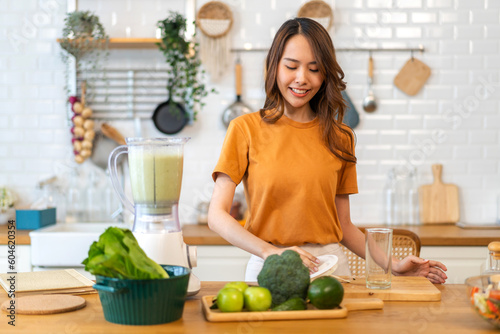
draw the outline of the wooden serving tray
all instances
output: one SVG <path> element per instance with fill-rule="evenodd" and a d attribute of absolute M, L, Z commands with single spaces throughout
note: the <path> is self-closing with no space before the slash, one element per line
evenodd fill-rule
<path fill-rule="evenodd" d="M 309 309 L 305 310 L 289 311 L 275 311 L 253 312 L 243 311 L 245 312 L 229 312 L 225 313 L 218 310 L 213 310 L 209 308 L 213 303 L 214 295 L 202 296 L 202 308 L 207 320 L 211 322 L 253 321 L 274 320 L 296 320 L 319 319 L 326 319 L 347 318 L 348 311 L 365 310 L 378 310 L 383 308 L 383 301 L 375 298 L 359 299 L 344 299 L 340 308 L 328 310 L 321 310 L 315 309 L 312 305 L 308 304 Z"/>
<path fill-rule="evenodd" d="M 365 278 L 357 278 L 349 283 L 343 284 L 345 298 L 369 298 L 371 297 L 380 299 L 384 301 L 441 301 L 441 293 L 429 280 L 424 277 L 396 276 L 392 276 L 391 288 L 380 290 L 366 288 L 366 283 Z"/>

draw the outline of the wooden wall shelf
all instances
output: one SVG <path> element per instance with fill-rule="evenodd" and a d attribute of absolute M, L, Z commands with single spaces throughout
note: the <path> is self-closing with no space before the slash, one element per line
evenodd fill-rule
<path fill-rule="evenodd" d="M 109 49 L 156 49 L 158 48 L 156 44 L 157 42 L 161 42 L 161 39 L 151 38 L 109 38 Z M 57 42 L 60 43 L 62 39 L 57 39 Z"/>

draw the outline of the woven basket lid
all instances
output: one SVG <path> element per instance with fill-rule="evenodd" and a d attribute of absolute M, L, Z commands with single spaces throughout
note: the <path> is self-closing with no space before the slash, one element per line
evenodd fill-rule
<path fill-rule="evenodd" d="M 327 30 L 331 28 L 333 21 L 333 12 L 331 7 L 325 2 L 321 0 L 313 0 L 304 4 L 299 10 L 297 16 L 300 17 L 304 17 L 312 19 L 323 25 Z"/>
<path fill-rule="evenodd" d="M 199 29 L 206 35 L 210 37 L 215 38 L 221 37 L 227 34 L 232 26 L 233 20 L 233 16 L 231 11 L 229 7 L 225 4 L 219 1 L 210 1 L 203 5 L 199 10 L 197 14 L 196 22 Z"/>

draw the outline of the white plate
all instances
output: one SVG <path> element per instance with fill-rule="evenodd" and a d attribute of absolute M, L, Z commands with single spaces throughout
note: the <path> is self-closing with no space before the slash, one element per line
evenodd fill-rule
<path fill-rule="evenodd" d="M 311 278 L 314 278 L 323 274 L 328 271 L 332 271 L 333 272 L 336 268 L 338 264 L 338 257 L 334 255 L 321 255 L 323 256 L 318 256 L 316 257 L 320 260 L 320 264 L 318 268 L 318 271 L 310 275 Z"/>

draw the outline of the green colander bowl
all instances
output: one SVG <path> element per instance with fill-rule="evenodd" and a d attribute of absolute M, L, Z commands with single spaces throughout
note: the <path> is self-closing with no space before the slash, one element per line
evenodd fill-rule
<path fill-rule="evenodd" d="M 180 319 L 182 316 L 188 285 L 190 273 L 190 269 L 185 267 L 180 266 L 162 265 L 170 277 L 165 279 L 146 279 L 142 280 L 120 279 L 96 275 L 96 283 L 93 287 L 99 292 L 99 296 L 103 309 L 104 316 L 106 320 L 112 323 L 128 325 L 150 325 L 168 323 Z"/>

